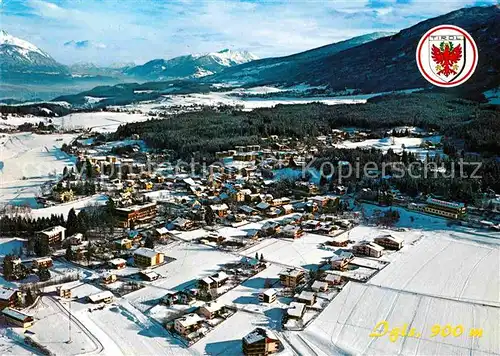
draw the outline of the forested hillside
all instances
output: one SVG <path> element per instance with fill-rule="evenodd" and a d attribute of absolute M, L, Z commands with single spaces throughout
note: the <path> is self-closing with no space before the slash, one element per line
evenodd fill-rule
<path fill-rule="evenodd" d="M 301 138 L 329 133 L 333 128 L 348 127 L 359 127 L 371 129 L 389 129 L 395 126 L 406 125 L 416 126 L 426 129 L 436 129 L 447 135 L 457 138 L 465 139 L 465 149 L 473 151 L 478 151 L 487 155 L 496 155 L 500 150 L 500 109 L 496 106 L 490 106 L 442 94 L 419 93 L 390 95 L 371 99 L 367 104 L 357 105 L 336 105 L 330 106 L 316 103 L 303 105 L 283 105 L 246 112 L 228 108 L 224 110 L 208 109 L 198 112 L 180 114 L 164 119 L 156 119 L 138 123 L 131 123 L 120 127 L 115 134 L 115 139 L 125 138 L 133 134 L 139 134 L 151 148 L 174 150 L 179 157 L 186 158 L 197 152 L 208 160 L 213 159 L 216 151 L 231 149 L 236 145 L 257 143 L 260 138 L 275 135 Z"/>

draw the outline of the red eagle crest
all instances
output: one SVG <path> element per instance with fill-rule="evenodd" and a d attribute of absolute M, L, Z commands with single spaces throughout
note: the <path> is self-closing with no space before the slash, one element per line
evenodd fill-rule
<path fill-rule="evenodd" d="M 452 41 L 448 42 L 441 42 L 440 46 L 439 48 L 434 45 L 432 47 L 432 58 L 435 63 L 437 63 L 436 68 L 438 76 L 442 74 L 447 77 L 451 74 L 457 74 L 458 67 L 457 63 L 462 57 L 462 49 L 461 45 L 454 47 Z"/>

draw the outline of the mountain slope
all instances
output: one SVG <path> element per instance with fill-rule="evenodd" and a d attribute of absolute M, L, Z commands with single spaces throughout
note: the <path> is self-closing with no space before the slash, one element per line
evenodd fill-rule
<path fill-rule="evenodd" d="M 259 85 L 290 85 L 302 83 L 326 86 L 333 90 L 359 89 L 365 92 L 379 92 L 411 88 L 432 87 L 421 75 L 416 65 L 415 55 L 417 44 L 424 33 L 437 25 L 448 24 L 462 27 L 472 35 L 479 49 L 479 63 L 475 73 L 471 79 L 459 87 L 447 90 L 461 92 L 482 92 L 496 86 L 500 83 L 500 15 L 500 8 L 493 6 L 488 7 L 474 7 L 461 9 L 442 16 L 423 21 L 394 35 L 381 38 L 324 56 L 311 56 L 282 65 L 279 59 L 257 61 L 229 69 L 205 79 L 212 81 L 237 81 Z M 305 56 L 306 52 L 296 56 Z"/>
<path fill-rule="evenodd" d="M 219 72 L 225 68 L 244 63 L 257 59 L 253 54 L 245 51 L 232 51 L 226 49 L 218 52 L 201 55 L 191 55 L 181 56 L 166 60 L 164 59 L 154 59 L 142 65 L 133 67 L 125 70 L 124 74 L 141 79 L 152 80 L 165 80 L 185 78 L 197 78 Z"/>
<path fill-rule="evenodd" d="M 291 73 L 297 72 L 300 65 L 329 56 L 350 48 L 355 47 L 382 37 L 391 36 L 392 32 L 375 32 L 339 42 L 327 45 L 289 56 L 262 59 L 227 69 L 218 74 L 211 76 L 207 79 L 214 82 L 225 81 L 234 82 L 242 84 L 263 83 L 261 84 L 272 83 L 280 84 Z"/>
<path fill-rule="evenodd" d="M 52 77 L 61 76 L 65 76 L 69 74 L 68 68 L 56 61 L 48 54 L 29 42 L 15 37 L 4 31 L 0 31 L 0 67 L 2 79 L 8 81 L 21 79 L 27 77 L 31 77 L 34 79 L 43 77 L 45 75 Z"/>
<path fill-rule="evenodd" d="M 452 12 L 442 16 L 424 21 L 412 27 L 403 30 L 393 36 L 382 38 L 328 57 L 302 64 L 287 80 L 294 82 L 306 81 L 311 84 L 317 84 L 328 85 L 331 89 L 351 88 L 360 89 L 365 92 L 384 91 L 432 86 L 422 77 L 417 68 L 415 56 L 417 44 L 424 33 L 435 26 L 443 24 L 449 24 L 461 27 L 468 31 L 474 39 L 479 49 L 479 63 L 475 73 L 471 79 L 456 89 L 460 91 L 483 91 L 500 82 L 500 53 L 498 49 L 500 45 L 500 9 L 495 6 L 466 8 Z"/>

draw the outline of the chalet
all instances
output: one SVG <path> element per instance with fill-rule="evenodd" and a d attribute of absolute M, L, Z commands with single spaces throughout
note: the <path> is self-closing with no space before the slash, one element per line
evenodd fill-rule
<path fill-rule="evenodd" d="M 56 245 L 64 241 L 65 237 L 66 228 L 65 228 L 61 226 L 56 226 L 51 228 L 50 228 L 40 231 L 36 234 L 39 239 L 44 243 L 50 246 Z"/>
<path fill-rule="evenodd" d="M 328 289 L 328 283 L 324 281 L 314 281 L 314 282 L 311 287 L 311 289 L 315 292 L 326 292 Z"/>
<path fill-rule="evenodd" d="M 14 307 L 19 299 L 20 295 L 20 291 L 13 289 L 8 289 L 4 287 L 0 286 L 0 308 L 3 309 L 7 307 Z"/>
<path fill-rule="evenodd" d="M 403 240 L 400 238 L 390 235 L 384 235 L 386 236 L 381 236 L 374 238 L 374 242 L 379 245 L 387 249 L 396 250 L 400 250 L 403 246 Z"/>
<path fill-rule="evenodd" d="M 88 296 L 88 300 L 92 303 L 97 304 L 104 302 L 105 303 L 110 303 L 113 301 L 114 295 L 109 291 L 104 291 L 94 294 Z"/>
<path fill-rule="evenodd" d="M 187 230 L 191 228 L 193 226 L 193 222 L 191 220 L 180 217 L 178 217 L 174 220 L 173 220 L 171 224 L 177 229 L 180 230 Z"/>
<path fill-rule="evenodd" d="M 127 265 L 127 261 L 122 258 L 113 258 L 113 259 L 108 261 L 109 266 L 112 268 L 117 269 L 121 269 L 126 267 Z"/>
<path fill-rule="evenodd" d="M 303 270 L 294 268 L 288 268 L 288 269 L 281 271 L 279 274 L 281 284 L 287 287 L 294 288 L 298 285 L 303 281 L 305 277 L 305 273 Z"/>
<path fill-rule="evenodd" d="M 210 208 L 215 215 L 219 217 L 224 217 L 228 215 L 228 211 L 229 209 L 228 205 L 223 203 L 223 204 L 210 205 Z"/>
<path fill-rule="evenodd" d="M 124 250 L 131 249 L 132 247 L 132 240 L 128 239 L 125 239 L 127 238 L 116 241 L 115 242 L 115 248 L 119 250 Z"/>
<path fill-rule="evenodd" d="M 364 256 L 374 257 L 378 258 L 382 256 L 382 252 L 384 249 L 383 247 L 375 243 L 371 242 L 362 242 L 352 247 L 353 248 L 353 252 L 360 255 L 366 255 Z"/>
<path fill-rule="evenodd" d="M 27 328 L 33 325 L 34 321 L 33 317 L 22 312 L 11 308 L 7 307 L 2 310 L 2 313 L 7 323 L 20 327 L 25 328 Z"/>
<path fill-rule="evenodd" d="M 331 245 L 337 247 L 345 247 L 347 246 L 349 242 L 349 237 L 344 234 L 336 236 L 330 241 L 330 243 Z"/>
<path fill-rule="evenodd" d="M 304 303 L 305 305 L 312 306 L 316 301 L 316 295 L 314 292 L 308 291 L 302 291 L 296 298 L 296 300 L 300 303 Z"/>
<path fill-rule="evenodd" d="M 294 210 L 293 205 L 290 204 L 286 204 L 281 207 L 283 210 L 284 214 L 289 214 L 293 213 Z"/>
<path fill-rule="evenodd" d="M 224 272 L 222 271 L 217 273 L 201 279 L 198 282 L 199 285 L 201 289 L 207 289 L 207 290 L 219 288 L 225 284 L 229 278 L 229 276 Z"/>
<path fill-rule="evenodd" d="M 143 280 L 151 282 L 152 281 L 157 280 L 160 276 L 159 274 L 153 271 L 148 270 L 144 270 L 139 272 L 139 275 Z"/>
<path fill-rule="evenodd" d="M 266 291 L 260 292 L 258 297 L 260 302 L 269 303 L 273 303 L 276 299 L 276 294 L 277 294 L 275 289 L 267 289 Z"/>
<path fill-rule="evenodd" d="M 313 231 L 320 228 L 320 221 L 314 220 L 307 220 L 303 222 L 302 223 L 301 225 L 304 231 Z"/>
<path fill-rule="evenodd" d="M 279 217 L 277 216 L 281 215 L 282 211 L 281 209 L 275 207 L 271 207 L 267 210 L 266 214 L 268 217 L 272 218 Z"/>
<path fill-rule="evenodd" d="M 53 266 L 53 263 L 52 258 L 48 257 L 41 257 L 43 258 L 38 258 L 34 260 L 33 261 L 33 268 L 38 269 L 45 268 L 49 268 Z"/>
<path fill-rule="evenodd" d="M 260 212 L 259 211 L 247 205 L 243 205 L 239 207 L 239 211 L 240 211 L 248 215 L 256 215 Z"/>
<path fill-rule="evenodd" d="M 135 250 L 133 256 L 135 265 L 139 267 L 149 267 L 154 266 L 160 264 L 164 262 L 164 254 L 153 250 L 148 248 L 143 247 Z"/>
<path fill-rule="evenodd" d="M 463 218 L 466 214 L 466 206 L 462 203 L 450 202 L 437 199 L 429 197 L 426 202 L 427 206 L 424 208 L 424 212 L 452 219 L 459 219 Z"/>
<path fill-rule="evenodd" d="M 76 233 L 68 238 L 70 245 L 76 246 L 82 244 L 83 240 L 83 235 L 80 233 Z"/>
<path fill-rule="evenodd" d="M 183 336 L 189 335 L 190 333 L 199 329 L 203 320 L 199 315 L 192 313 L 183 316 L 174 320 L 174 328 L 177 333 Z"/>
<path fill-rule="evenodd" d="M 303 231 L 301 227 L 298 226 L 288 225 L 281 230 L 281 235 L 286 238 L 290 238 L 294 239 L 299 238 L 303 235 Z"/>
<path fill-rule="evenodd" d="M 117 278 L 115 274 L 107 274 L 102 278 L 102 282 L 105 284 L 109 284 L 113 283 L 117 281 Z"/>
<path fill-rule="evenodd" d="M 327 273 L 325 277 L 324 276 L 324 281 L 330 286 L 339 285 L 341 282 L 341 277 L 332 273 Z"/>
<path fill-rule="evenodd" d="M 260 203 L 256 205 L 256 209 L 257 209 L 262 212 L 264 212 L 268 210 L 271 206 L 269 203 L 264 202 L 260 202 Z"/>
<path fill-rule="evenodd" d="M 157 206 L 156 202 L 151 202 L 141 205 L 134 205 L 127 207 L 115 208 L 115 212 L 116 218 L 120 227 L 126 228 L 132 225 L 145 223 L 150 221 L 157 216 Z"/>
<path fill-rule="evenodd" d="M 312 196 L 314 197 L 310 197 L 309 200 L 316 203 L 319 207 L 324 207 L 329 203 L 330 199 L 330 197 L 326 196 Z"/>
<path fill-rule="evenodd" d="M 290 319 L 301 319 L 303 316 L 306 310 L 306 306 L 304 303 L 296 302 L 291 302 L 287 310 L 287 317 Z"/>
<path fill-rule="evenodd" d="M 153 231 L 153 237 L 158 240 L 163 241 L 167 240 L 169 237 L 169 231 L 166 227 L 163 227 L 159 228 L 155 228 Z"/>
<path fill-rule="evenodd" d="M 224 309 L 224 304 L 217 302 L 209 302 L 204 305 L 199 309 L 199 313 L 205 317 L 207 319 L 212 319 L 220 314 Z"/>
<path fill-rule="evenodd" d="M 262 225 L 261 230 L 263 236 L 271 236 L 280 232 L 281 228 L 280 224 L 278 222 L 272 221 L 268 221 Z"/>
<path fill-rule="evenodd" d="M 259 327 L 250 333 L 243 337 L 242 342 L 242 346 L 243 354 L 247 356 L 264 356 L 275 353 L 279 352 L 281 348 L 281 342 L 274 333 L 269 330 Z"/>
<path fill-rule="evenodd" d="M 343 251 L 336 253 L 339 251 L 335 251 L 337 252 L 331 257 L 329 262 L 332 268 L 335 269 L 341 270 L 345 270 L 350 262 L 354 259 L 354 255 L 352 253 Z"/>

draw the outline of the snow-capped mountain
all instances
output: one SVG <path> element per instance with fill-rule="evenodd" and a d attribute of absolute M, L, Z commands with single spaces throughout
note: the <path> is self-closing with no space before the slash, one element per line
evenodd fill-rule
<path fill-rule="evenodd" d="M 2 30 L 0 33 L 0 62 L 2 77 L 3 80 L 13 79 L 27 75 L 35 76 L 46 75 L 54 76 L 63 75 L 68 75 L 69 72 L 65 66 L 57 62 L 48 54 L 31 43 L 13 36 Z"/>
<path fill-rule="evenodd" d="M 236 51 L 225 49 L 218 52 L 199 55 L 189 55 L 181 56 L 170 59 L 155 59 L 141 65 L 130 68 L 124 71 L 124 74 L 146 80 L 162 80 L 188 78 L 197 78 L 217 73 L 226 68 L 256 60 L 258 57 L 246 51 Z"/>
<path fill-rule="evenodd" d="M 391 32 L 374 32 L 327 45 L 287 56 L 261 59 L 227 69 L 206 79 L 211 81 L 220 82 L 229 81 L 233 83 L 247 84 L 256 83 L 280 83 L 286 81 L 289 75 L 299 70 L 299 67 L 309 62 L 330 56 L 342 51 L 358 46 L 383 37 L 395 34 Z"/>

